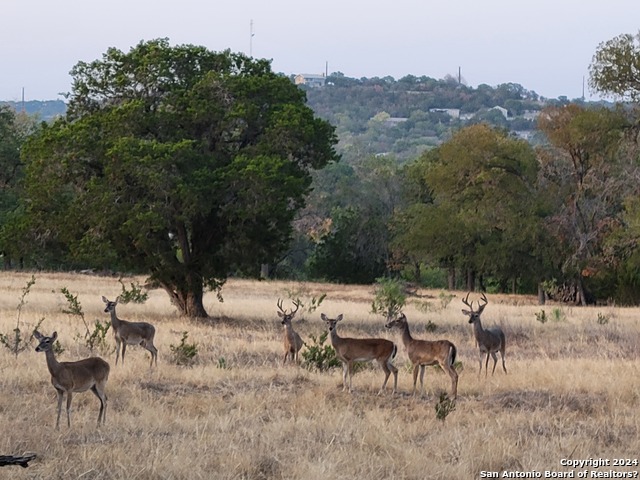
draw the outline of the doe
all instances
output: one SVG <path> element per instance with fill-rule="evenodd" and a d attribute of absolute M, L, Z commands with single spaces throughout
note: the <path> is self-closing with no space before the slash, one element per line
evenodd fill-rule
<path fill-rule="evenodd" d="M 83 392 L 90 389 L 98 398 L 101 404 L 98 419 L 98 426 L 106 421 L 107 398 L 105 390 L 110 370 L 109 363 L 98 357 L 92 357 L 73 362 L 57 362 L 53 350 L 54 343 L 57 338 L 57 331 L 50 336 L 45 336 L 34 330 L 34 337 L 40 342 L 35 350 L 39 352 L 45 352 L 47 364 L 51 377 L 51 382 L 56 390 L 58 399 L 56 428 L 58 430 L 63 398 L 65 392 L 67 397 L 66 407 L 68 428 L 70 425 L 70 412 L 73 392 Z"/>
<path fill-rule="evenodd" d="M 127 345 L 139 345 L 148 350 L 151 354 L 151 359 L 150 368 L 154 363 L 154 359 L 157 368 L 157 350 L 153 343 L 155 334 L 155 327 L 147 322 L 131 322 L 119 319 L 116 313 L 116 306 L 119 300 L 118 296 L 115 301 L 109 301 L 106 297 L 102 296 L 102 300 L 106 304 L 105 313 L 110 313 L 111 317 L 111 323 L 116 344 L 116 364 L 117 366 L 120 349 L 122 345 L 122 362 L 124 363 L 125 352 Z"/>

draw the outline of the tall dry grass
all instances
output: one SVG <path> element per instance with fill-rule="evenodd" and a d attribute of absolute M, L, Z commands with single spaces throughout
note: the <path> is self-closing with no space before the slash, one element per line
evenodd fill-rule
<path fill-rule="evenodd" d="M 411 398 L 410 366 L 397 333 L 384 330 L 382 319 L 369 313 L 373 292 L 371 287 L 231 280 L 223 289 L 224 303 L 208 293 L 204 303 L 214 320 L 197 324 L 180 317 L 162 291 L 152 291 L 145 305 L 118 305 L 119 318 L 153 323 L 157 328 L 158 369 L 148 369 L 148 352 L 139 347 L 129 347 L 124 365 L 115 365 L 113 350 L 104 356 L 111 365 L 106 426 L 96 429 L 99 401 L 90 392 L 73 395 L 72 428 L 55 429 L 56 402 L 44 355 L 33 351 L 34 344 L 16 358 L 0 345 L 0 454 L 37 453 L 29 468 L 7 467 L 0 469 L 0 478 L 61 479 L 317 479 L 476 479 L 482 471 L 572 471 L 559 463 L 562 458 L 637 458 L 640 444 L 638 324 L 639 308 L 537 306 L 532 298 L 490 295 L 483 317 L 484 325 L 501 324 L 507 336 L 507 376 L 498 368 L 494 376 L 477 378 L 478 355 L 467 319 L 461 312 L 460 292 L 444 307 L 437 292 L 422 292 L 419 301 L 432 303 L 428 311 L 411 303 L 405 311 L 416 338 L 447 338 L 456 344 L 462 366 L 457 407 L 444 421 L 437 420 L 434 408 L 440 392 L 449 389 L 448 376 L 429 368 L 426 375 L 427 397 Z M 384 376 L 376 365 L 354 375 L 354 394 L 342 393 L 341 372 L 316 373 L 292 366 L 281 367 L 282 327 L 276 314 L 276 300 L 295 294 L 306 298 L 328 293 L 319 311 L 306 315 L 293 325 L 305 340 L 324 331 L 320 311 L 330 316 L 345 313 L 339 332 L 344 336 L 381 336 L 398 342 L 399 394 L 376 395 Z M 59 360 L 77 360 L 90 354 L 78 337 L 85 332 L 80 319 L 60 312 L 67 304 L 60 290 L 64 286 L 77 295 L 89 322 L 108 320 L 100 296 L 117 297 L 121 287 L 116 278 L 38 273 L 21 313 L 21 329 L 29 329 L 44 317 L 40 331 L 48 335 L 57 329 L 64 351 Z M 3 273 L 0 277 L 0 333 L 10 333 L 15 327 L 18 301 L 31 274 Z M 177 345 L 184 330 L 199 347 L 198 363 L 189 369 L 171 363 L 170 345 Z M 543 309 L 561 320 L 538 323 L 535 314 Z M 426 331 L 428 321 L 438 325 L 434 334 Z"/>

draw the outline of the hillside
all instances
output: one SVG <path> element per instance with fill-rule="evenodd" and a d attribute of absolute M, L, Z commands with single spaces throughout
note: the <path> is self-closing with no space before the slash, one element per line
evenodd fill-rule
<path fill-rule="evenodd" d="M 449 138 L 452 132 L 462 126 L 483 121 L 512 131 L 521 137 L 536 143 L 535 119 L 542 107 L 569 102 L 567 98 L 546 99 L 518 84 L 506 83 L 496 86 L 480 85 L 476 88 L 467 86 L 452 78 L 438 79 L 409 75 L 397 80 L 391 77 L 358 79 L 346 77 L 338 72 L 313 83 L 300 85 L 306 92 L 309 105 L 319 116 L 336 126 L 340 142 L 338 150 L 347 161 L 355 156 L 391 154 L 401 160 L 413 159 L 426 149 L 436 145 Z M 33 100 L 24 102 L 4 101 L 0 102 L 47 122 L 65 113 L 66 105 L 62 100 Z M 581 99 L 571 100 L 580 103 Z"/>

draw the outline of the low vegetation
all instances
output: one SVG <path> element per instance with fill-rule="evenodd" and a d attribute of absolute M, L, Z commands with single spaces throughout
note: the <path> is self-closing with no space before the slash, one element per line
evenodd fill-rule
<path fill-rule="evenodd" d="M 42 318 L 41 332 L 57 332 L 63 350 L 58 361 L 73 361 L 93 355 L 83 339 L 87 329 L 80 316 L 65 314 L 61 287 L 73 292 L 87 318 L 109 319 L 100 296 L 117 297 L 121 288 L 116 277 L 37 273 L 21 308 L 20 325 L 30 346 L 19 354 L 0 348 L 0 455 L 37 455 L 28 468 L 4 467 L 0 473 L 11 479 L 127 479 L 132 478 L 215 479 L 476 479 L 482 471 L 572 471 L 559 463 L 562 458 L 636 458 L 640 447 L 640 365 L 638 308 L 546 306 L 551 321 L 543 324 L 535 318 L 540 309 L 534 297 L 487 295 L 489 301 L 482 318 L 484 327 L 500 325 L 506 334 L 508 371 L 478 378 L 478 352 L 468 320 L 461 312 L 464 292 L 445 292 L 455 297 L 442 309 L 422 311 L 409 301 L 403 310 L 411 324 L 414 338 L 451 340 L 458 348 L 458 398 L 454 404 L 447 396 L 449 377 L 433 367 L 425 373 L 425 395 L 413 397 L 410 365 L 398 333 L 384 329 L 384 318 L 370 312 L 375 287 L 305 283 L 309 297 L 326 296 L 321 306 L 294 326 L 308 346 L 321 347 L 320 337 L 326 329 L 319 315 L 345 315 L 340 335 L 358 337 L 375 336 L 393 340 L 399 347 L 395 363 L 399 370 L 398 393 L 377 395 L 381 381 L 380 367 L 360 368 L 354 376 L 352 395 L 342 391 L 341 368 L 322 369 L 282 364 L 282 329 L 275 302 L 301 286 L 292 282 L 229 280 L 224 288 L 224 304 L 210 291 L 203 301 L 212 318 L 198 323 L 177 315 L 164 292 L 150 289 L 146 303 L 118 305 L 118 314 L 132 321 L 146 321 L 155 325 L 159 365 L 149 368 L 149 352 L 138 346 L 129 346 L 125 364 L 115 364 L 113 335 L 105 337 L 112 350 L 92 353 L 107 360 L 112 368 L 106 389 L 108 400 L 106 424 L 96 429 L 96 398 L 89 392 L 74 394 L 70 430 L 63 421 L 59 431 L 55 430 L 57 404 L 44 357 L 34 351 L 35 343 L 27 335 Z M 0 332 L 10 332 L 16 327 L 16 308 L 31 274 L 5 273 L 0 279 Z M 173 361 L 171 348 L 182 344 L 197 346 L 197 361 L 189 367 Z M 421 298 L 438 302 L 442 292 L 420 290 Z M 555 307 L 563 313 L 562 321 L 553 321 Z M 433 334 L 425 328 L 431 321 L 439 326 Z"/>

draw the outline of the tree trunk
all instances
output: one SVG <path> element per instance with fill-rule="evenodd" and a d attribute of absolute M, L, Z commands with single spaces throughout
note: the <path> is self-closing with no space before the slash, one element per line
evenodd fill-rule
<path fill-rule="evenodd" d="M 182 286 L 161 283 L 161 285 L 169 295 L 172 304 L 178 308 L 181 314 L 191 318 L 207 318 L 208 314 L 205 309 L 203 304 L 204 288 L 202 281 L 193 272 L 189 272 L 185 275 L 187 276 Z"/>
<path fill-rule="evenodd" d="M 546 294 L 544 290 L 543 286 L 541 282 L 539 282 L 538 285 L 538 304 L 541 305 L 545 305 L 546 301 Z"/>
<path fill-rule="evenodd" d="M 270 271 L 269 264 L 268 264 L 264 263 L 266 264 L 261 264 L 260 271 L 260 278 L 264 280 L 268 279 L 269 277 Z"/>
<path fill-rule="evenodd" d="M 475 291 L 475 281 L 476 277 L 475 273 L 472 268 L 467 269 L 466 283 L 467 291 Z"/>
<path fill-rule="evenodd" d="M 456 272 L 455 267 L 451 266 L 448 269 L 448 289 L 451 290 L 455 290 L 456 288 Z"/>
<path fill-rule="evenodd" d="M 419 262 L 414 262 L 414 282 L 418 285 L 422 284 L 421 283 L 421 263 Z"/>

